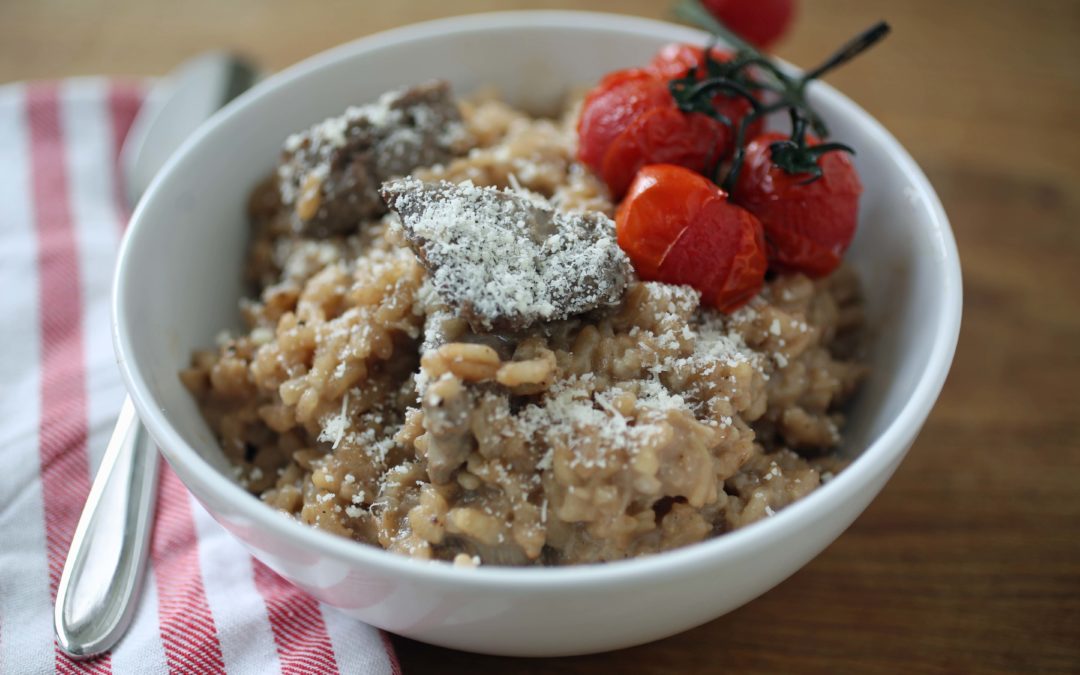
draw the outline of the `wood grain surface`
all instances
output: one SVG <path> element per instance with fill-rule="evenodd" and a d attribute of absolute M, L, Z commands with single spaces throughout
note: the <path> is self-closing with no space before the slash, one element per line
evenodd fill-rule
<path fill-rule="evenodd" d="M 805 66 L 878 17 L 890 19 L 896 31 L 880 48 L 829 78 L 890 128 L 926 170 L 953 221 L 964 269 L 965 313 L 957 357 L 940 400 L 904 465 L 864 515 L 828 550 L 776 589 L 727 616 L 675 637 L 621 652 L 557 660 L 500 659 L 449 651 L 402 639 L 396 641 L 404 672 L 757 673 L 1080 672 L 1080 429 L 1077 381 L 1080 377 L 1080 15 L 1080 1 L 916 0 L 817 0 L 802 3 L 802 15 L 778 54 Z M 151 2 L 136 0 L 0 0 L 0 81 L 85 74 L 159 74 L 199 50 L 229 45 L 276 69 L 348 39 L 406 23 L 454 14 L 501 9 L 567 6 L 663 18 L 667 5 L 663 0 L 556 2 L 297 2 L 282 0 Z"/>

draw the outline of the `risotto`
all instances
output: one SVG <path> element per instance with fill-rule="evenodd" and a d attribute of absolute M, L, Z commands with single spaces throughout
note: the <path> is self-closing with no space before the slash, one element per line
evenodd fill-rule
<path fill-rule="evenodd" d="M 252 239 L 246 270 L 252 294 L 240 304 L 247 330 L 219 337 L 217 348 L 197 352 L 182 375 L 243 485 L 269 505 L 313 527 L 402 554 L 464 565 L 558 565 L 616 560 L 686 546 L 768 517 L 809 493 L 842 466 L 831 451 L 841 441 L 842 407 L 865 373 L 855 356 L 862 315 L 856 279 L 844 266 L 825 278 L 775 274 L 749 303 L 728 315 L 702 305 L 700 293 L 689 286 L 640 281 L 615 241 L 612 203 L 603 184 L 576 159 L 578 106 L 570 105 L 560 119 L 533 118 L 489 96 L 456 102 L 444 84 L 432 83 L 390 94 L 286 139 L 280 168 L 249 198 Z"/>

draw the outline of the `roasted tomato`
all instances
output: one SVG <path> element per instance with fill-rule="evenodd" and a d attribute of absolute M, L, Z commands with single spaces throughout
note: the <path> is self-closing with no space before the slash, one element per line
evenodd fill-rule
<path fill-rule="evenodd" d="M 672 43 L 660 49 L 650 62 L 647 68 L 666 80 L 678 79 L 686 77 L 691 68 L 699 68 L 698 79 L 704 79 L 704 49 L 700 46 L 683 43 Z M 734 141 L 734 132 L 744 117 L 752 111 L 752 105 L 743 98 L 718 93 L 712 100 L 713 108 L 732 122 L 732 137 Z M 715 46 L 710 51 L 711 58 L 722 63 L 730 61 L 734 56 L 732 52 Z M 749 125 L 744 138 L 749 139 L 761 133 L 763 126 L 762 120 L 757 120 Z M 729 147 L 724 149 L 723 156 L 728 157 L 733 148 Z"/>
<path fill-rule="evenodd" d="M 626 191 L 638 170 L 647 164 L 672 164 L 685 167 L 699 173 L 709 172 L 720 159 L 720 154 L 730 146 L 731 134 L 726 126 L 702 114 L 685 114 L 672 105 L 653 109 L 637 116 L 609 146 L 600 169 L 600 175 L 616 198 L 621 197 Z"/>
<path fill-rule="evenodd" d="M 795 12 L 795 0 L 701 0 L 706 9 L 730 29 L 757 47 L 764 49 L 770 46 L 784 34 L 791 23 Z"/>
<path fill-rule="evenodd" d="M 704 177 L 680 166 L 663 164 L 645 166 L 637 174 L 616 215 L 617 241 L 630 258 L 641 279 L 689 285 L 702 292 L 702 303 L 729 313 L 758 293 L 763 284 L 767 263 L 762 225 L 754 215 L 730 202 L 723 190 Z"/>
<path fill-rule="evenodd" d="M 855 233 L 862 186 L 848 154 L 837 151 L 825 153 L 816 159 L 822 175 L 813 181 L 810 174 L 789 174 L 773 162 L 771 146 L 774 142 L 787 140 L 787 136 L 774 132 L 757 136 L 747 146 L 744 160 L 732 197 L 735 202 L 756 215 L 764 226 L 770 266 L 780 271 L 800 271 L 814 277 L 826 276 L 838 266 Z M 813 138 L 808 138 L 808 146 L 812 147 L 819 142 Z"/>
<path fill-rule="evenodd" d="M 596 87 L 591 90 L 584 100 L 578 123 L 579 159 L 599 173 L 606 153 L 613 140 L 639 115 L 650 110 L 672 106 L 672 101 L 666 81 L 659 79 L 651 70 L 634 68 L 613 72 L 604 77 Z"/>
<path fill-rule="evenodd" d="M 647 69 L 662 78 L 668 80 L 685 77 L 691 68 L 701 66 L 703 62 L 704 49 L 700 46 L 686 43 L 671 43 L 660 49 L 648 64 Z M 730 61 L 733 57 L 733 53 L 728 50 L 715 46 L 710 52 L 711 57 L 720 62 Z"/>
<path fill-rule="evenodd" d="M 578 123 L 579 159 L 602 179 L 615 199 L 621 198 L 638 169 L 647 164 L 664 163 L 676 164 L 703 173 L 711 171 L 719 161 L 731 152 L 734 133 L 728 126 L 702 113 L 685 113 L 679 109 L 669 90 L 670 80 L 654 65 L 648 68 L 623 70 L 608 75 L 586 96 Z M 732 108 L 717 108 L 724 114 L 737 120 L 749 110 L 749 104 L 738 100 Z M 686 68 L 671 66 L 667 70 L 685 75 Z M 727 102 L 727 97 L 718 96 L 718 101 Z"/>

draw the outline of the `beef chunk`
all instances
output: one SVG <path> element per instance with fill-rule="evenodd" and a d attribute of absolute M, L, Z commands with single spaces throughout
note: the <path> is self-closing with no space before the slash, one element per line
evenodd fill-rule
<path fill-rule="evenodd" d="M 382 194 L 390 208 L 400 216 L 407 240 L 429 272 L 437 295 L 469 322 L 474 331 L 518 331 L 540 322 L 558 320 L 620 302 L 631 273 L 629 260 L 616 243 L 613 220 L 600 213 L 569 214 L 558 211 L 541 198 L 500 189 L 445 182 L 425 183 L 411 177 L 384 183 Z"/>
<path fill-rule="evenodd" d="M 468 135 L 461 122 L 460 113 L 446 82 L 436 81 L 384 94 L 376 103 L 350 108 L 341 116 L 329 119 L 287 139 L 278 171 L 278 185 L 283 204 L 290 208 L 293 230 L 308 236 L 324 236 L 350 233 L 362 221 L 378 217 L 387 211 L 378 193 L 380 184 L 393 177 L 406 175 L 416 167 L 443 163 L 469 148 Z"/>

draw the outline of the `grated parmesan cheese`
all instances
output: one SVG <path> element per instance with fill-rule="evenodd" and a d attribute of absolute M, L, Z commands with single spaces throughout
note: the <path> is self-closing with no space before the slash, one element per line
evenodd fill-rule
<path fill-rule="evenodd" d="M 342 400 L 341 410 L 339 414 L 331 417 L 323 422 L 321 431 L 318 437 L 318 441 L 331 442 L 333 449 L 337 449 L 339 445 L 344 439 L 350 428 L 350 424 L 347 413 L 347 409 L 349 394 L 347 391 Z"/>
<path fill-rule="evenodd" d="M 467 181 L 457 185 L 448 182 L 424 183 L 412 177 L 383 184 L 383 195 L 391 209 L 398 213 L 405 235 L 429 271 L 433 290 L 448 304 L 455 307 L 478 330 L 507 327 L 518 330 L 536 322 L 562 319 L 600 307 L 613 305 L 621 299 L 631 273 L 628 258 L 615 242 L 614 223 L 601 213 L 565 214 L 540 197 L 489 187 L 477 187 Z"/>

